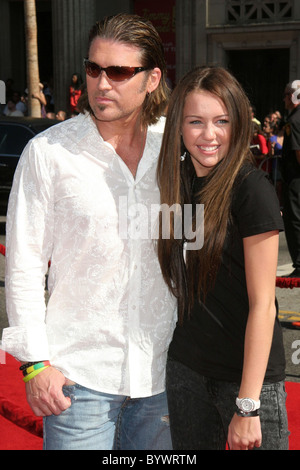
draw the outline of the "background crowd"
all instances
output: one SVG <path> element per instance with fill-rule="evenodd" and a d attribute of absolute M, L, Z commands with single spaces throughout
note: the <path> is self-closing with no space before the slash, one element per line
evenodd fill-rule
<path fill-rule="evenodd" d="M 74 73 L 71 78 L 67 91 L 68 95 L 68 109 L 55 112 L 54 95 L 53 88 L 51 82 L 52 81 L 40 83 L 39 93 L 33 96 L 38 99 L 41 105 L 41 117 L 63 121 L 78 114 L 77 105 L 79 99 L 82 93 L 83 85 L 83 81 L 81 75 L 77 73 Z M 6 104 L 1 106 L 1 114 L 8 116 L 28 116 L 28 88 L 22 93 L 14 89 L 14 80 L 9 78 L 6 82 Z"/>
<path fill-rule="evenodd" d="M 279 110 L 271 112 L 265 116 L 263 122 L 261 122 L 257 119 L 256 114 L 255 107 L 252 105 L 252 133 L 251 148 L 252 152 L 255 157 L 257 166 L 267 172 L 270 176 L 276 188 L 277 194 L 282 206 L 282 179 L 280 167 L 280 160 L 282 155 L 282 151 L 284 135 L 284 120 Z"/>

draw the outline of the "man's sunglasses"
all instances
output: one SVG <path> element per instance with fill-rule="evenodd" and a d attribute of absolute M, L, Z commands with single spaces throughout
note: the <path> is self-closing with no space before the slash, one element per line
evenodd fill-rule
<path fill-rule="evenodd" d="M 93 62 L 87 59 L 84 59 L 84 65 L 86 74 L 93 78 L 98 78 L 102 71 L 104 71 L 109 79 L 113 81 L 119 82 L 127 80 L 131 78 L 138 73 L 149 69 L 142 67 L 116 66 L 110 66 L 105 68 L 100 66 Z"/>

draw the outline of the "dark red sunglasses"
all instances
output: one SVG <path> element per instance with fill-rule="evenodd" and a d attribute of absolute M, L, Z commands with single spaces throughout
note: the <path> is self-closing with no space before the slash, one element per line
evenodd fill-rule
<path fill-rule="evenodd" d="M 119 82 L 127 80 L 131 78 L 138 73 L 149 69 L 142 67 L 116 66 L 111 66 L 104 68 L 93 62 L 87 59 L 84 59 L 84 65 L 86 74 L 93 78 L 98 78 L 102 71 L 104 71 L 109 79 L 113 81 Z"/>

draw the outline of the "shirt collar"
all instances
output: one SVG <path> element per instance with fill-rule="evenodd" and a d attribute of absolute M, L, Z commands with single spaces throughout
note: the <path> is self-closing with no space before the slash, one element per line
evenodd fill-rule
<path fill-rule="evenodd" d="M 139 163 L 136 175 L 135 182 L 137 183 L 150 168 L 156 163 L 159 154 L 162 134 L 157 132 L 151 128 L 147 132 L 146 142 L 143 155 Z M 96 147 L 100 142 L 108 147 L 109 147 L 117 158 L 118 159 L 120 158 L 111 144 L 104 141 L 95 124 L 90 114 L 87 111 L 85 114 L 81 114 L 76 118 L 81 121 L 78 127 L 78 140 L 80 141 L 84 140 L 89 136 L 89 140 L 93 142 Z M 116 160 L 112 158 L 111 164 L 112 168 Z"/>

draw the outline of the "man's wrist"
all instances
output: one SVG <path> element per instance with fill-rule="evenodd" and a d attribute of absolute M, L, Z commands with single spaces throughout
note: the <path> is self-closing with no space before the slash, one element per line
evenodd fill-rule
<path fill-rule="evenodd" d="M 47 360 L 48 361 L 31 362 L 25 363 L 20 366 L 20 371 L 22 371 L 23 377 L 23 381 L 26 383 L 51 365 L 49 361 Z"/>

